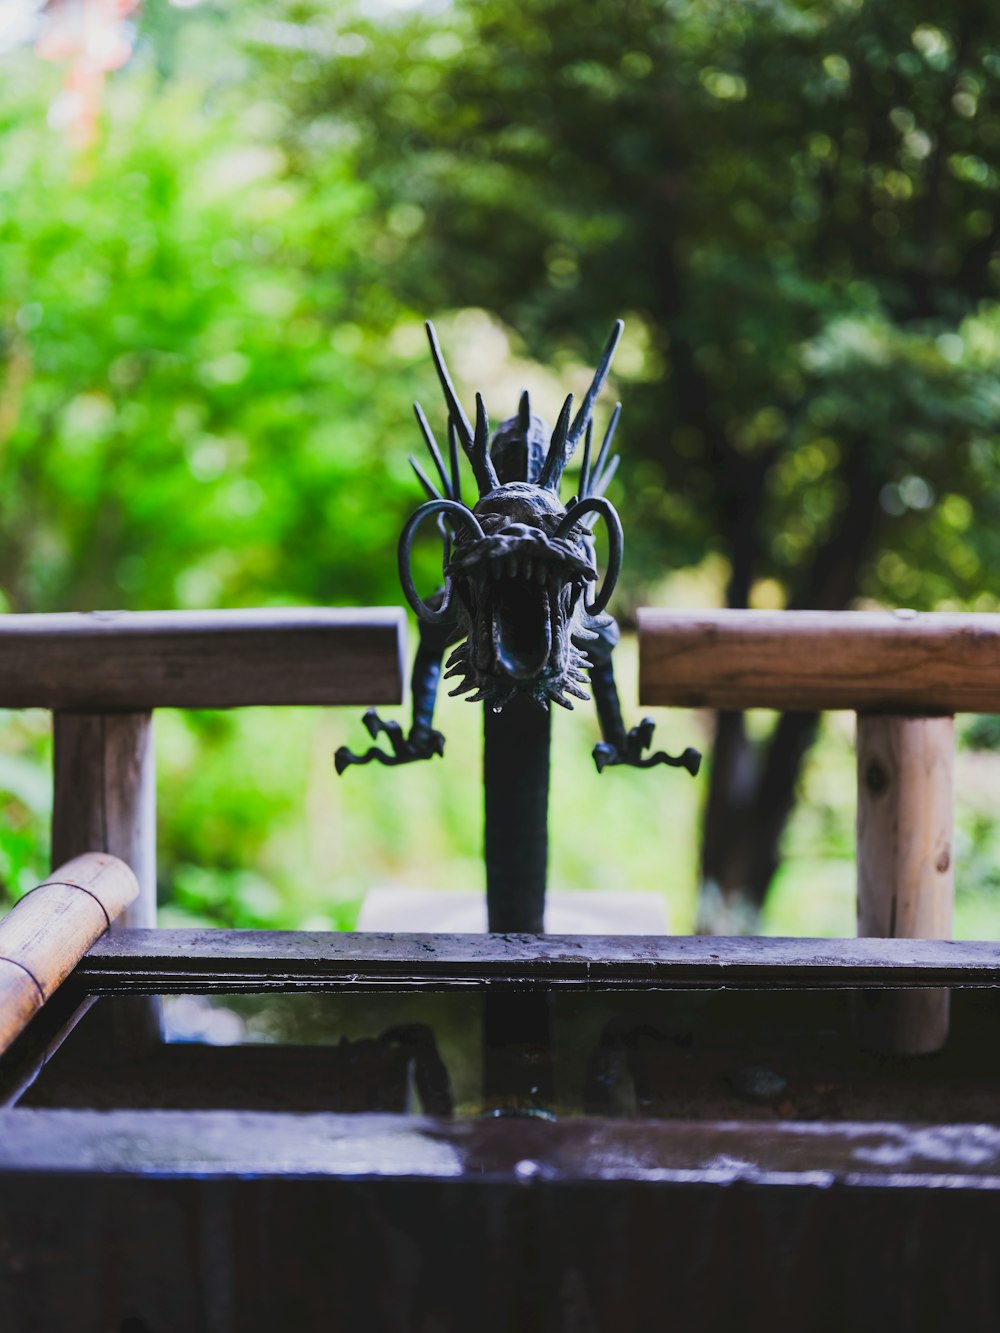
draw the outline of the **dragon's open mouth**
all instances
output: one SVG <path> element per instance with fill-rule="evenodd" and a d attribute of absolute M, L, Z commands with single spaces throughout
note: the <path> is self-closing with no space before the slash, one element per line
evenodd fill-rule
<path fill-rule="evenodd" d="M 472 623 L 468 642 L 456 650 L 449 662 L 453 674 L 464 676 L 456 694 L 477 687 L 475 698 L 485 698 L 501 705 L 517 691 L 526 692 L 543 701 L 573 687 L 586 660 L 572 644 L 570 623 L 577 598 L 596 575 L 584 546 L 571 540 L 549 537 L 543 531 L 512 525 L 490 536 L 459 545 L 447 570 L 459 587 Z"/>
<path fill-rule="evenodd" d="M 492 624 L 492 647 L 496 665 L 518 682 L 537 678 L 548 662 L 553 642 L 552 609 L 548 585 L 538 585 L 527 570 L 525 574 L 506 575 L 490 584 L 488 594 Z"/>

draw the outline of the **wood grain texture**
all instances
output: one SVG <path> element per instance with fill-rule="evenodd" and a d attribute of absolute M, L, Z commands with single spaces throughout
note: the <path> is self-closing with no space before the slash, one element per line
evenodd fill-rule
<path fill-rule="evenodd" d="M 130 868 L 121 861 L 101 852 L 75 858 L 58 869 L 50 878 L 23 897 L 0 923 L 0 1052 L 6 1050 L 40 1006 L 51 996 L 84 954 L 138 893 L 138 884 Z"/>
<path fill-rule="evenodd" d="M 96 612 L 88 614 L 10 615 L 0 617 L 0 708 L 36 707 L 92 711 L 139 711 L 157 707 L 222 708 L 250 705 L 329 705 L 397 703 L 402 699 L 405 619 L 400 609 L 292 609 L 190 612 Z"/>
<path fill-rule="evenodd" d="M 1000 615 L 893 612 L 733 611 L 671 612 L 646 608 L 638 612 L 640 651 L 640 700 L 643 704 L 737 710 L 761 706 L 785 711 L 876 710 L 904 713 L 1000 712 Z"/>
<path fill-rule="evenodd" d="M 954 720 L 950 717 L 921 718 L 863 714 L 858 717 L 857 750 L 858 797 L 857 812 L 857 894 L 859 935 L 895 938 L 947 938 L 951 935 L 954 895 Z M 878 1048 L 902 1054 L 922 1054 L 941 1049 L 948 1036 L 949 991 L 935 990 L 913 995 L 884 995 L 861 1011 L 867 1041 Z"/>
<path fill-rule="evenodd" d="M 56 713 L 53 720 L 54 758 L 54 788 L 51 861 L 54 867 L 87 852 L 106 852 L 122 860 L 133 870 L 139 885 L 139 895 L 122 913 L 119 925 L 133 927 L 153 927 L 156 923 L 155 765 L 152 714 L 148 712 L 112 714 Z"/>
<path fill-rule="evenodd" d="M 75 971 L 74 983 L 87 992 L 339 989 L 351 991 L 544 987 L 554 989 L 648 989 L 705 988 L 994 986 L 1000 985 L 1000 943 L 973 941 L 882 939 L 791 939 L 750 937 L 442 935 L 194 929 L 116 930 L 97 941 Z"/>

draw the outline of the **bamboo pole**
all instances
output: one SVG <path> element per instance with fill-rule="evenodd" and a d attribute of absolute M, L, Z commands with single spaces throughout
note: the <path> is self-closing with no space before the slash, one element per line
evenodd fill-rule
<path fill-rule="evenodd" d="M 858 792 L 857 821 L 857 903 L 859 936 L 940 939 L 951 936 L 954 893 L 954 718 L 859 714 L 857 738 Z M 912 992 L 866 993 L 861 1019 L 867 1044 L 899 1054 L 925 1054 L 941 1049 L 948 1037 L 950 991 L 938 988 Z"/>
<path fill-rule="evenodd" d="M 96 940 L 139 894 L 136 877 L 124 861 L 101 852 L 77 857 L 60 867 L 50 878 L 24 896 L 0 923 L 0 1053 L 4 1052 Z"/>

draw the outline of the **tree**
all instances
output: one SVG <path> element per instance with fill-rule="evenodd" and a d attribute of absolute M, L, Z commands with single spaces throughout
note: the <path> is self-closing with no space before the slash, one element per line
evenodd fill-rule
<path fill-rule="evenodd" d="M 342 16 L 334 26 L 301 5 L 289 11 L 303 35 L 295 59 L 297 166 L 308 174 L 323 159 L 313 146 L 343 136 L 381 216 L 381 236 L 364 270 L 407 304 L 430 310 L 477 304 L 497 313 L 539 358 L 588 357 L 612 315 L 625 313 L 633 334 L 620 370 L 628 411 L 624 492 L 633 544 L 633 596 L 668 567 L 696 563 L 711 551 L 726 558 L 725 603 L 742 608 L 764 598 L 788 607 L 840 609 L 862 596 L 920 607 L 955 602 L 992 605 L 998 591 L 997 288 L 1000 277 L 1000 15 L 987 6 L 954 2 L 936 11 L 934 26 L 916 3 L 709 6 L 697 0 L 460 0 L 446 11 L 389 24 Z M 703 833 L 703 927 L 752 928 L 779 861 L 781 837 L 817 719 L 797 713 L 780 717 L 764 741 L 751 740 L 741 714 L 718 716 Z"/>
<path fill-rule="evenodd" d="M 344 154 L 328 151 L 310 182 L 292 175 L 280 143 L 281 106 L 263 106 L 237 82 L 242 65 L 221 84 L 158 75 L 141 57 L 109 86 L 103 138 L 85 158 L 46 125 L 46 110 L 58 86 L 45 67 L 8 56 L 0 103 L 0 407 L 0 526 L 5 538 L 0 593 L 11 610 L 87 609 L 109 603 L 143 607 L 238 605 L 253 600 L 362 603 L 395 599 L 395 580 L 382 557 L 412 503 L 412 486 L 393 440 L 412 431 L 406 396 L 410 362 L 386 342 L 400 312 L 382 287 L 371 283 L 361 299 L 354 289 L 355 256 L 369 247 L 368 191 L 351 173 Z M 375 391 L 388 372 L 402 385 L 398 396 Z"/>
<path fill-rule="evenodd" d="M 397 438 L 412 431 L 406 388 L 411 363 L 386 341 L 399 312 L 384 288 L 370 283 L 362 301 L 352 289 L 355 254 L 369 247 L 368 191 L 351 173 L 344 152 L 329 151 L 311 181 L 293 176 L 281 146 L 281 106 L 260 104 L 250 64 L 232 34 L 200 27 L 201 63 L 162 72 L 147 41 L 131 65 L 108 82 L 100 140 L 82 157 L 46 116 L 59 90 L 59 73 L 20 49 L 0 58 L 0 527 L 0 610 L 24 611 L 393 602 L 399 596 L 392 562 L 385 559 L 414 498 Z M 256 779 L 242 720 L 189 718 L 192 774 L 161 828 L 161 873 L 171 883 L 181 862 L 234 871 L 251 860 L 296 793 Z M 47 863 L 47 731 L 21 719 L 4 719 L 0 741 L 0 891 L 29 887 Z M 218 914 L 225 922 L 263 923 L 228 898 Z M 390 374 L 401 395 L 376 391 Z"/>

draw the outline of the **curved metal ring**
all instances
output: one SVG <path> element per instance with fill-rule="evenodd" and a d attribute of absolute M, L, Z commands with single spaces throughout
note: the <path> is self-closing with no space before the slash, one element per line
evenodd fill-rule
<path fill-rule="evenodd" d="M 621 521 L 614 507 L 605 497 L 588 497 L 569 510 L 559 525 L 554 535 L 563 538 L 586 512 L 596 512 L 604 518 L 608 529 L 609 548 L 607 570 L 599 592 L 592 604 L 584 601 L 584 608 L 588 615 L 596 616 L 604 610 L 615 588 L 621 569 L 623 549 L 623 533 Z"/>
<path fill-rule="evenodd" d="M 410 554 L 416 530 L 423 519 L 435 513 L 448 512 L 472 528 L 475 536 L 484 538 L 485 534 L 471 510 L 458 502 L 448 499 L 429 500 L 413 513 L 402 529 L 398 545 L 398 565 L 400 581 L 405 598 L 419 619 L 428 625 L 440 624 L 446 621 L 450 616 L 451 580 L 446 581 L 445 594 L 441 607 L 434 611 L 417 593 L 410 570 Z"/>

